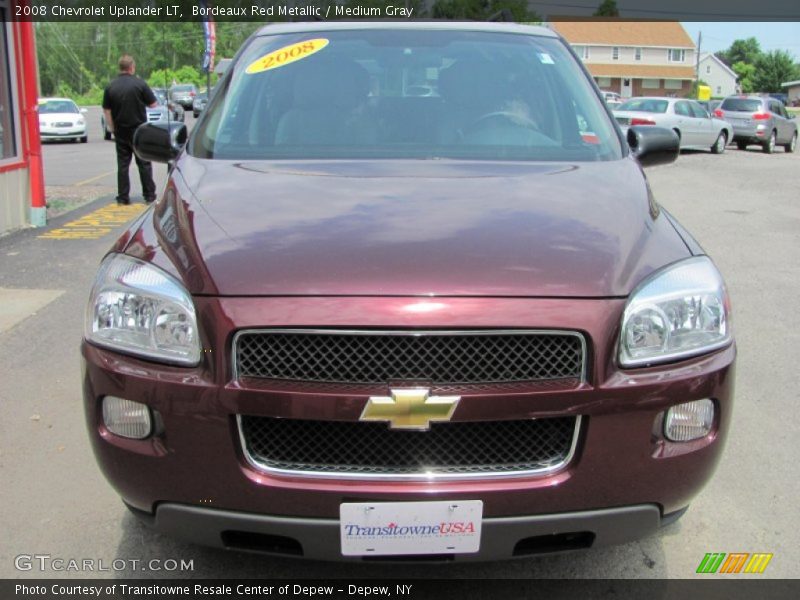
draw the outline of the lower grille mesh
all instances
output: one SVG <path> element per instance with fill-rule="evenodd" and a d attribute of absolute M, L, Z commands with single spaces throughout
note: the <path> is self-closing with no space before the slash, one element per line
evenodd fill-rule
<path fill-rule="evenodd" d="M 576 429 L 576 417 L 507 421 L 433 423 L 428 432 L 393 430 L 385 423 L 345 422 L 284 419 L 268 417 L 242 416 L 240 421 L 246 453 L 262 468 L 321 474 L 380 475 L 398 476 L 494 474 L 549 470 L 561 465 L 568 459 Z"/>

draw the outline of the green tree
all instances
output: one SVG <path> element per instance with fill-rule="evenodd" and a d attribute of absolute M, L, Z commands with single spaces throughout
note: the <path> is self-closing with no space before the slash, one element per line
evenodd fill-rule
<path fill-rule="evenodd" d="M 137 74 L 147 80 L 153 71 L 167 69 L 174 71 L 187 66 L 198 72 L 201 68 L 204 50 L 203 24 L 197 22 L 42 22 L 34 24 L 36 30 L 41 90 L 43 94 L 49 95 L 66 86 L 78 95 L 94 94 L 93 90 L 102 89 L 117 73 L 118 57 L 124 53 L 133 55 L 137 64 Z M 249 35 L 263 25 L 259 23 L 241 22 L 217 22 L 217 58 L 231 57 Z M 187 82 L 196 82 L 191 71 Z M 204 76 L 201 83 L 205 84 Z"/>
<path fill-rule="evenodd" d="M 755 64 L 755 71 L 753 78 L 754 91 L 774 93 L 783 91 L 781 83 L 798 79 L 800 74 L 792 56 L 789 52 L 782 50 L 776 50 L 759 56 Z"/>
<path fill-rule="evenodd" d="M 148 85 L 152 87 L 169 88 L 173 83 L 187 84 L 191 83 L 201 87 L 206 87 L 206 75 L 196 68 L 191 66 L 183 66 L 175 70 L 171 69 L 160 69 L 152 71 L 147 80 Z M 212 85 L 217 80 L 212 76 Z"/>
<path fill-rule="evenodd" d="M 731 68 L 737 75 L 739 85 L 743 93 L 749 93 L 755 91 L 755 88 L 753 80 L 755 74 L 756 68 L 754 65 L 740 61 L 732 65 Z"/>
<path fill-rule="evenodd" d="M 603 0 L 603 1 L 595 12 L 593 16 L 610 17 L 619 17 L 619 11 L 616 4 L 615 0 Z"/>
<path fill-rule="evenodd" d="M 728 65 L 731 66 L 736 63 L 741 62 L 748 64 L 754 64 L 762 53 L 758 40 L 754 36 L 746 39 L 736 39 L 727 50 L 717 52 L 715 55 Z"/>

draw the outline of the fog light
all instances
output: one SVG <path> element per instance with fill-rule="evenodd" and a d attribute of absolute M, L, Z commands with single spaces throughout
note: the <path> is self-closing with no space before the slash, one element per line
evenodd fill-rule
<path fill-rule="evenodd" d="M 714 402 L 708 398 L 673 406 L 666 413 L 664 428 L 665 437 L 671 441 L 682 442 L 702 438 L 710 432 L 714 416 Z"/>
<path fill-rule="evenodd" d="M 142 439 L 148 437 L 152 430 L 150 410 L 145 404 L 112 396 L 105 396 L 103 400 L 103 418 L 106 428 L 113 433 L 122 437 L 137 439 Z"/>

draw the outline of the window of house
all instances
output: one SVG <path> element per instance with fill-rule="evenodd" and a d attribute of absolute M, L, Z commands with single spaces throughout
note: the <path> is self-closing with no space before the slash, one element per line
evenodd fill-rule
<path fill-rule="evenodd" d="M 642 48 L 636 47 L 634 53 L 634 59 L 639 62 L 642 58 Z"/>
<path fill-rule="evenodd" d="M 5 7 L 0 3 L 0 161 L 16 156 L 16 149 L 14 119 L 14 108 L 12 100 L 12 82 L 11 61 L 9 57 L 9 34 L 6 11 Z"/>
<path fill-rule="evenodd" d="M 671 62 L 684 62 L 685 56 L 685 49 L 670 49 L 668 52 L 668 60 Z"/>
<path fill-rule="evenodd" d="M 597 81 L 598 86 L 602 88 L 606 88 L 611 87 L 612 81 L 610 77 L 598 77 L 596 81 Z"/>
<path fill-rule="evenodd" d="M 576 45 L 572 47 L 576 53 L 581 59 L 586 60 L 589 58 L 589 47 L 584 45 Z"/>
<path fill-rule="evenodd" d="M 711 67 L 712 66 L 708 65 L 706 67 L 706 73 L 709 74 L 711 73 Z"/>
<path fill-rule="evenodd" d="M 660 79 L 643 79 L 641 87 L 644 89 L 656 89 L 660 88 Z"/>
<path fill-rule="evenodd" d="M 683 80 L 672 80 L 668 79 L 664 81 L 664 88 L 672 90 L 678 90 L 682 89 L 683 85 Z"/>
<path fill-rule="evenodd" d="M 619 58 L 619 47 L 613 47 L 612 50 L 612 59 L 614 60 L 618 60 Z"/>
<path fill-rule="evenodd" d="M 716 92 L 714 92 L 718 95 L 721 95 L 722 93 L 721 86 L 717 86 L 716 88 Z"/>

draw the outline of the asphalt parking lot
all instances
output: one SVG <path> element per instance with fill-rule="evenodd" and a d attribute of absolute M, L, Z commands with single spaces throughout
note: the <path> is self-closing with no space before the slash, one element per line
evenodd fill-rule
<path fill-rule="evenodd" d="M 104 141 L 100 124 L 101 110 L 100 106 L 89 106 L 86 114 L 88 142 L 84 144 L 68 141 L 57 141 L 44 143 L 42 149 L 45 173 L 45 184 L 49 187 L 71 186 L 88 191 L 93 189 L 106 194 L 113 194 L 116 190 L 116 158 L 113 140 Z M 154 165 L 154 177 L 159 189 L 163 189 L 163 185 L 166 180 L 166 167 L 162 165 Z M 135 167 L 131 168 L 132 198 L 141 200 L 141 192 Z M 185 113 L 185 122 L 190 129 L 194 125 L 194 120 L 191 109 Z"/>
<path fill-rule="evenodd" d="M 733 299 L 734 325 L 739 352 L 735 412 L 727 450 L 715 476 L 681 521 L 644 540 L 623 546 L 501 563 L 474 565 L 430 565 L 322 564 L 226 552 L 193 546 L 154 534 L 128 514 L 95 465 L 83 423 L 79 353 L 84 305 L 96 266 L 120 229 L 92 239 L 52 239 L 37 237 L 47 232 L 28 230 L 0 239 L 0 289 L 38 289 L 37 300 L 23 303 L 23 317 L 0 329 L 0 480 L 0 531 L 0 577 L 160 577 L 164 576 L 260 578 L 394 577 L 401 578 L 690 578 L 707 552 L 767 552 L 775 555 L 762 577 L 787 578 L 800 576 L 800 536 L 797 532 L 796 498 L 800 495 L 800 465 L 795 452 L 799 426 L 794 414 L 800 397 L 795 356 L 800 345 L 800 331 L 794 323 L 800 285 L 800 153 L 764 155 L 755 146 L 744 152 L 731 147 L 721 156 L 700 152 L 684 152 L 675 164 L 649 169 L 648 177 L 657 200 L 681 221 L 715 260 L 726 279 Z M 89 115 L 89 144 L 49 144 L 44 151 L 48 181 L 64 185 L 107 185 L 114 186 L 114 145 L 99 138 L 99 115 Z M 142 563 L 104 572 L 22 571 L 15 568 L 15 556 L 36 554 L 71 559 L 162 561 L 170 559 L 192 561 L 192 571 L 141 570 Z M 110 202 L 109 197 L 55 220 L 48 228 L 57 228 Z M 159 166 L 159 190 L 166 173 Z"/>

